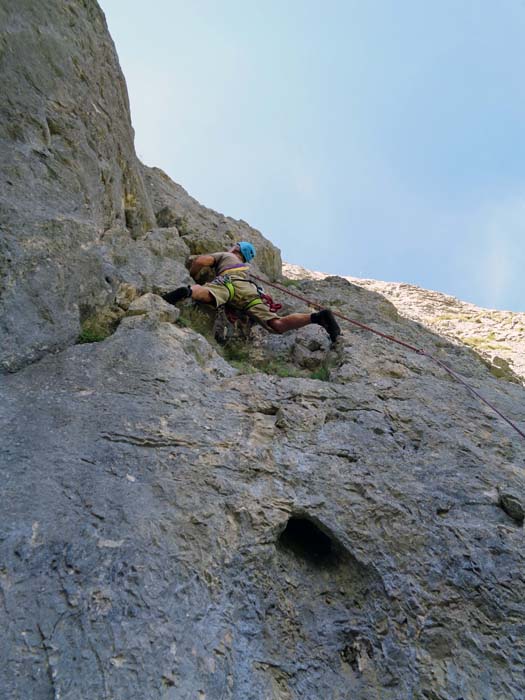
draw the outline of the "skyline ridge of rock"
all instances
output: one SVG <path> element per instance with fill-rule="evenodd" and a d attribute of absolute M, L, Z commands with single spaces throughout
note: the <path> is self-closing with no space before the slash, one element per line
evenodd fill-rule
<path fill-rule="evenodd" d="M 510 380 L 525 382 L 525 312 L 504 311 L 479 307 L 442 292 L 427 289 L 405 282 L 388 282 L 344 275 L 343 278 L 363 288 L 379 292 L 393 303 L 401 314 L 424 325 L 443 336 L 467 346 L 485 359 L 494 374 Z M 326 279 L 331 274 L 309 270 L 299 265 L 283 262 L 283 273 L 291 279 Z"/>

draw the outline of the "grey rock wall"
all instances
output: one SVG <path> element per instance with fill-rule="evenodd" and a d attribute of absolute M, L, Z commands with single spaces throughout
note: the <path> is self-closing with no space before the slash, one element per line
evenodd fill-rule
<path fill-rule="evenodd" d="M 192 254 L 200 254 L 208 252 L 227 249 L 240 240 L 250 241 L 256 246 L 257 255 L 253 263 L 254 271 L 264 273 L 271 281 L 281 277 L 282 262 L 279 250 L 258 231 L 242 220 L 236 220 L 201 205 L 179 185 L 175 183 L 160 169 L 143 166 L 144 177 L 156 212 L 158 225 L 163 227 L 176 226 L 180 234 L 189 247 Z"/>
<path fill-rule="evenodd" d="M 112 301 L 111 277 L 97 245 L 106 231 L 116 226 L 130 238 L 141 234 L 155 223 L 135 155 L 126 88 L 103 14 L 94 0 L 36 2 L 5 0 L 0 7 L 0 67 L 3 97 L 0 109 L 0 150 L 3 164 L 0 173 L 0 292 L 0 364 L 9 370 L 75 340 L 83 313 Z"/>
<path fill-rule="evenodd" d="M 164 322 L 148 300 L 104 342 L 75 346 L 2 379 L 0 409 L 0 429 L 3 437 L 2 526 L 0 535 L 1 641 L 0 685 L 8 698 L 30 700 L 59 697 L 64 700 L 218 698 L 235 700 L 355 698 L 458 700 L 522 699 L 525 609 L 523 526 L 525 445 L 515 433 L 427 359 L 348 328 L 336 348 L 324 353 L 330 360 L 329 381 L 236 371 L 199 333 Z M 361 318 L 369 314 L 385 330 L 432 349 L 524 428 L 525 408 L 523 388 L 497 379 L 470 353 L 397 316 L 385 299 L 335 277 L 321 282 L 305 282 L 300 291 Z M 272 339 L 274 352 L 293 354 L 309 329 Z"/>
<path fill-rule="evenodd" d="M 221 249 L 243 236 L 259 246 L 258 269 L 274 278 L 280 274 L 280 252 L 247 224 L 223 216 L 200 205 L 162 172 L 142 167 L 135 154 L 126 86 L 103 14 L 95 0 L 50 0 L 45 2 L 5 0 L 0 6 L 0 71 L 2 82 L 0 113 L 0 371 L 14 371 L 32 361 L 75 342 L 83 321 L 112 306 L 115 317 L 121 314 L 122 285 L 133 286 L 136 295 L 150 291 L 164 291 L 190 281 L 184 264 L 189 253 Z M 166 226 L 166 217 L 157 225 L 155 215 L 160 209 L 174 207 L 179 225 Z"/>
<path fill-rule="evenodd" d="M 273 280 L 281 274 L 279 251 L 253 228 L 201 206 L 161 171 L 142 167 L 135 158 L 125 87 L 100 8 L 92 0 L 21 2 L 0 4 L 0 66 L 5 93 L 0 110 L 0 139 L 3 167 L 0 173 L 0 365 L 11 372 L 0 376 L 0 696 L 10 700 L 304 700 L 523 700 L 525 597 L 523 532 L 525 447 L 517 433 L 425 358 L 348 326 L 334 348 L 318 326 L 279 337 L 254 329 L 248 341 L 236 336 L 223 350 L 212 341 L 209 316 L 190 302 L 172 310 L 154 294 L 188 281 L 186 257 L 245 238 L 259 247 L 258 270 Z M 524 387 L 495 377 L 470 350 L 402 316 L 383 295 L 336 277 L 298 281 L 299 293 L 432 352 L 455 369 L 525 430 Z M 120 322 L 115 333 L 99 343 L 75 344 L 81 322 L 99 309 Z M 300 302 L 282 297 L 286 311 L 306 310 Z"/>
<path fill-rule="evenodd" d="M 421 288 L 414 285 L 356 278 L 349 276 L 344 276 L 348 281 L 372 291 L 379 292 L 394 304 L 399 313 L 454 341 L 458 341 L 467 346 L 484 359 L 494 375 L 512 381 L 525 382 L 525 312 L 513 312 L 481 308 L 446 294 Z M 308 270 L 296 264 L 284 263 L 283 272 L 289 279 L 325 279 L 329 274 Z"/>

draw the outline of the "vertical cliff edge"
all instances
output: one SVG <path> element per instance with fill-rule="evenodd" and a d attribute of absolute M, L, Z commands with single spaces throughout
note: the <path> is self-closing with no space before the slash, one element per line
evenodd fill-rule
<path fill-rule="evenodd" d="M 126 86 L 103 14 L 94 0 L 38 2 L 7 0 L 0 7 L 0 65 L 3 99 L 0 108 L 0 145 L 2 157 L 0 181 L 0 370 L 12 371 L 51 352 L 76 342 L 82 323 L 110 308 L 112 319 L 119 319 L 122 304 L 129 296 L 128 283 L 142 293 L 182 282 L 188 277 L 182 263 L 189 251 L 181 240 L 175 250 L 171 239 L 180 238 L 177 228 L 158 236 L 154 208 L 155 192 L 147 192 L 141 166 L 135 154 Z M 231 220 L 232 237 L 240 229 L 266 251 L 267 272 L 275 275 L 280 266 L 279 252 L 246 224 Z M 163 273 L 156 272 L 156 263 L 150 258 L 164 254 Z M 185 224 L 185 207 L 174 217 Z M 193 230 L 183 225 L 181 233 L 191 236 Z M 155 243 L 144 242 L 148 235 L 156 238 Z M 182 188 L 170 183 L 179 196 Z"/>

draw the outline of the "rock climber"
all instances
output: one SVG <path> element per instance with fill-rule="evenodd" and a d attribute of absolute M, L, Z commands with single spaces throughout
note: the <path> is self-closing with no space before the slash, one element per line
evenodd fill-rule
<path fill-rule="evenodd" d="M 190 267 L 190 274 L 194 279 L 203 267 L 212 267 L 217 276 L 210 282 L 203 285 L 197 284 L 179 287 L 161 297 L 172 305 L 187 298 L 213 305 L 217 308 L 226 304 L 245 313 L 271 332 L 280 334 L 312 324 L 318 324 L 326 330 L 333 343 L 342 332 L 332 312 L 328 309 L 313 313 L 295 313 L 280 317 L 267 306 L 261 297 L 261 290 L 249 277 L 249 264 L 256 254 L 255 248 L 250 242 L 240 241 L 227 251 L 201 255 L 194 258 Z"/>

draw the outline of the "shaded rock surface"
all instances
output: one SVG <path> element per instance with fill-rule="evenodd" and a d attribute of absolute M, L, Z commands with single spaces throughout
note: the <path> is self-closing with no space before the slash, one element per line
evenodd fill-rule
<path fill-rule="evenodd" d="M 101 12 L 93 1 L 2 4 L 1 62 L 7 88 L 2 114 L 2 246 L 2 367 L 16 371 L 0 376 L 0 626 L 0 689 L 9 700 L 229 699 L 333 700 L 523 700 L 525 594 L 523 537 L 525 440 L 424 357 L 347 326 L 334 347 L 319 326 L 276 337 L 258 328 L 235 333 L 223 349 L 213 341 L 213 313 L 188 301 L 173 310 L 153 294 L 189 281 L 185 257 L 245 237 L 261 248 L 260 271 L 272 279 L 280 274 L 279 252 L 250 227 L 202 207 L 158 169 L 143 168 L 135 159 L 124 85 Z M 297 281 L 300 293 L 434 353 L 525 430 L 525 393 L 522 385 L 497 378 L 472 350 L 400 314 L 383 293 L 338 277 Z M 50 132 L 47 160 L 58 167 L 58 177 L 48 183 L 34 150 L 51 100 L 63 99 L 69 145 Z M 100 313 L 120 322 L 114 334 L 99 342 L 73 345 L 82 320 Z M 114 183 L 101 201 L 99 177 L 104 157 Z M 285 312 L 305 310 L 301 302 L 283 298 Z M 8 130 L 21 117 L 20 136 Z M 63 148 L 70 163 L 57 166 Z"/>

